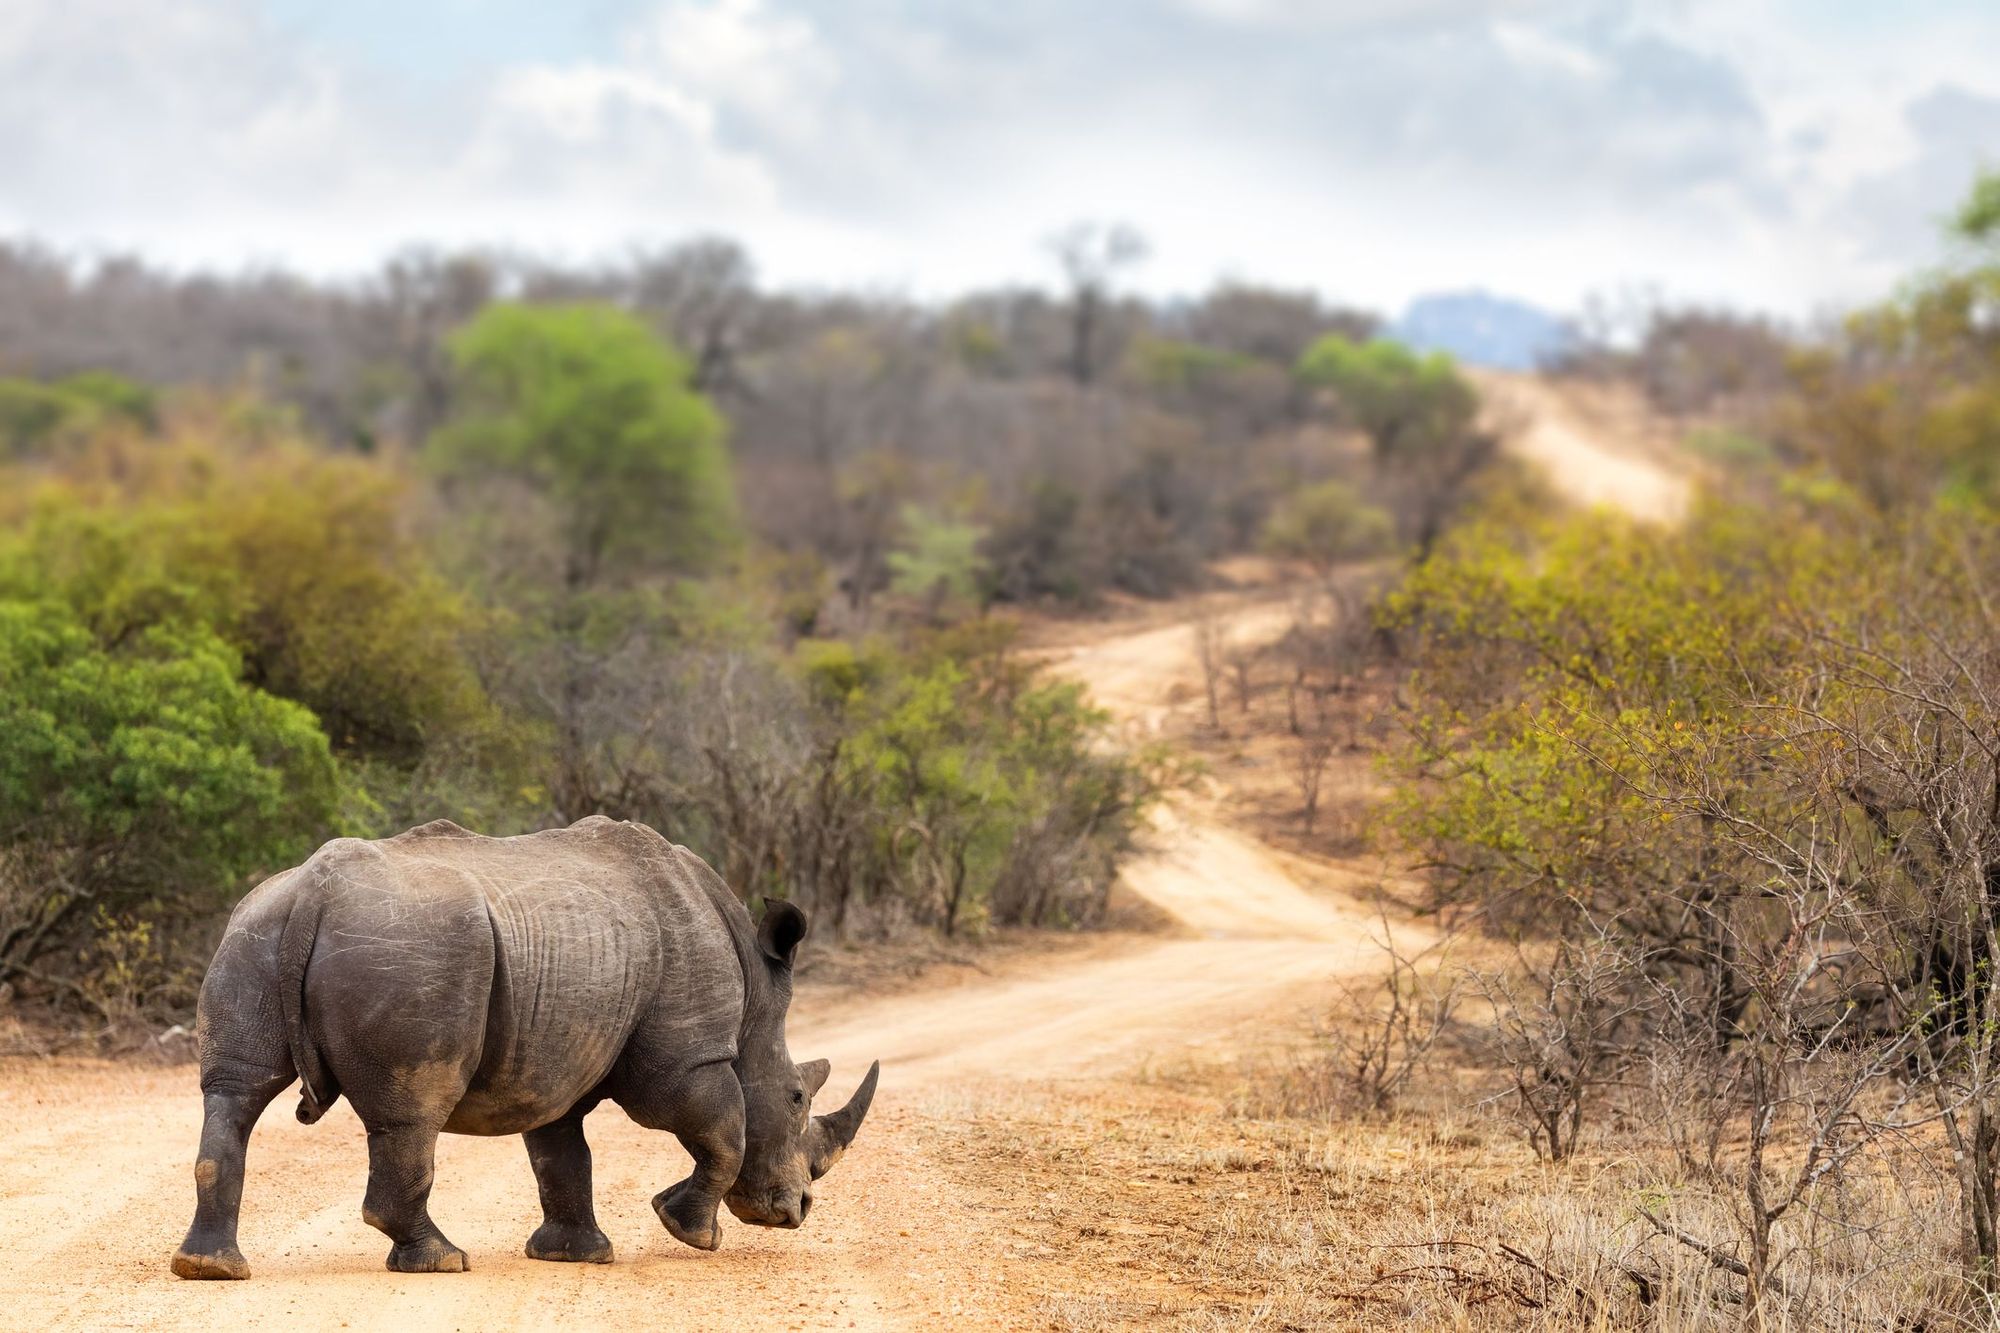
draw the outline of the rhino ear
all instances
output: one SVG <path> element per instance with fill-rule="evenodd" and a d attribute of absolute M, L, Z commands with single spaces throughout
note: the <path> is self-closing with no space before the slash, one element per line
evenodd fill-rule
<path fill-rule="evenodd" d="M 830 1075 L 830 1062 L 825 1059 L 816 1059 L 798 1064 L 798 1069 L 809 1097 L 816 1096 L 823 1087 Z"/>
<path fill-rule="evenodd" d="M 795 951 L 808 932 L 809 924 L 806 913 L 786 900 L 768 899 L 758 929 L 758 942 L 761 952 L 776 965 L 788 969 L 792 966 Z"/>

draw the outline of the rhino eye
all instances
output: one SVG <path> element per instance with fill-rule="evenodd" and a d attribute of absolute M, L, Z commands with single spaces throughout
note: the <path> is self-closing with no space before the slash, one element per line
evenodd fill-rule
<path fill-rule="evenodd" d="M 794 1090 L 791 1094 L 791 1102 L 795 1107 L 804 1105 L 806 1100 L 805 1095 L 802 1090 Z"/>

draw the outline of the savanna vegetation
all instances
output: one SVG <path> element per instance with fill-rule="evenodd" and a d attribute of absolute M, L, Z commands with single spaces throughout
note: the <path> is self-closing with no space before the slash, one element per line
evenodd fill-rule
<path fill-rule="evenodd" d="M 1411 905 L 1436 946 L 1385 949 L 1381 985 L 1360 987 L 1298 1066 L 1203 1091 L 1291 1184 L 1229 1215 L 1285 1242 L 1182 1256 L 1267 1290 L 1301 1324 L 1384 1312 L 1553 1327 L 1988 1327 L 2000 1305 L 2000 365 L 2000 187 L 1985 179 L 1956 217 L 1952 258 L 1884 303 L 1812 336 L 1722 312 L 1656 312 L 1632 339 L 1580 349 L 1564 373 L 1630 387 L 1681 427 L 1708 494 L 1676 528 L 1560 509 L 1503 467 L 1473 387 L 1450 363 L 1375 338 L 1372 320 L 1290 293 L 1226 287 L 1197 302 L 1152 307 L 1117 290 L 1144 243 L 1123 229 L 1075 228 L 1054 242 L 1063 293 L 989 292 L 938 307 L 760 291 L 739 251 L 714 241 L 591 271 L 502 256 L 411 256 L 353 287 L 272 278 L 182 279 L 14 249 L 0 262 L 0 626 L 0 987 L 69 1018 L 183 1015 L 213 932 L 243 889 L 332 834 L 381 834 L 438 816 L 503 833 L 604 813 L 643 820 L 703 853 L 745 899 L 795 898 L 836 934 L 1091 923 L 1170 765 L 1111 745 L 1106 715 L 1019 650 L 1016 608 L 1068 611 L 1204 589 L 1215 557 L 1258 550 L 1299 571 L 1293 625 L 1275 644 L 1234 643 L 1220 615 L 1195 616 L 1203 747 L 1252 746 L 1265 727 L 1287 801 L 1273 839 L 1314 856 L 1352 856 L 1368 842 L 1363 791 L 1378 790 L 1377 848 L 1423 872 Z M 1386 1241 L 1352 1212 L 1372 1186 L 1430 1200 Z M 1417 1165 L 1355 1174 L 1421 1125 Z M 1512 1134 L 1520 1160 L 1496 1178 L 1489 1146 Z"/>
<path fill-rule="evenodd" d="M 1373 321 L 1292 293 L 1226 287 L 1193 304 L 1154 307 L 1119 295 L 1114 279 L 1143 249 L 1130 232 L 1082 227 L 1054 242 L 1064 293 L 994 292 L 939 307 L 761 292 L 740 251 L 716 241 L 587 271 L 503 256 L 411 256 L 350 287 L 271 276 L 172 278 L 123 261 L 84 267 L 29 249 L 0 250 L 0 528 L 0 988 L 23 1004 L 102 1023 L 185 1015 L 220 922 L 245 889 L 335 834 L 377 836 L 440 816 L 499 834 L 605 814 L 644 821 L 703 853 L 745 899 L 794 898 L 834 934 L 1090 924 L 1166 767 L 1105 743 L 1106 716 L 1017 651 L 1012 606 L 1074 607 L 1201 586 L 1212 556 L 1268 548 L 1323 568 L 1433 541 L 1492 447 L 1450 365 L 1367 340 Z"/>
<path fill-rule="evenodd" d="M 1608 513 L 1564 514 L 1495 497 L 1374 600 L 1376 631 L 1396 662 L 1398 736 L 1383 742 L 1383 836 L 1422 868 L 1420 914 L 1443 942 L 1387 949 L 1383 983 L 1356 991 L 1316 1057 L 1235 1097 L 1257 1116 L 1332 1113 L 1352 1149 L 1415 1138 L 1427 1166 L 1381 1167 L 1430 1200 L 1421 1221 L 1369 1234 L 1331 1185 L 1321 1205 L 1281 1200 L 1268 1224 L 1352 1253 L 1321 1281 L 1290 1265 L 1269 1277 L 1298 1310 L 1362 1322 L 1392 1312 L 1543 1327 L 1985 1328 L 2000 1303 L 2000 714 L 2000 543 L 2000 209 L 1989 177 L 1956 218 L 1954 259 L 1826 336 L 1785 347 L 1782 384 L 1735 420 L 1759 447 L 1703 459 L 1718 481 L 1688 521 L 1668 531 Z M 1531 1183 L 1491 1152 L 1488 1136 L 1509 1125 L 1541 1165 Z M 1314 1137 L 1298 1169 L 1331 1170 L 1324 1141 Z"/>

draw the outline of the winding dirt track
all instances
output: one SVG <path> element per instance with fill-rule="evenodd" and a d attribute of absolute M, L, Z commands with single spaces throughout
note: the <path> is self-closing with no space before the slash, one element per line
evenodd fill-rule
<path fill-rule="evenodd" d="M 611 1267 L 545 1264 L 521 1256 L 540 1210 L 519 1140 L 442 1139 L 432 1209 L 441 1226 L 473 1259 L 470 1275 L 395 1275 L 381 1267 L 387 1243 L 359 1218 L 366 1160 L 362 1130 L 344 1102 L 315 1127 L 295 1123 L 289 1095 L 272 1104 L 251 1142 L 241 1241 L 256 1276 L 247 1283 L 186 1283 L 169 1276 L 166 1262 L 192 1210 L 190 1169 L 200 1121 L 194 1070 L 61 1061 L 0 1063 L 0 1221 L 10 1242 L 0 1278 L 0 1327 L 11 1328 L 768 1328 L 1019 1326 L 1033 1322 L 1038 1298 L 1008 1243 L 1008 1223 L 1035 1200 L 1009 1197 L 1004 1178 L 974 1197 L 943 1186 L 922 1125 L 942 1107 L 975 1107 L 1004 1087 L 1120 1073 L 1235 1037 L 1264 1013 L 1297 1013 L 1330 979 L 1375 968 L 1369 912 L 1356 901 L 1307 892 L 1288 873 L 1283 858 L 1191 800 L 1161 814 L 1152 848 L 1129 864 L 1124 883 L 1183 925 L 1169 936 L 1111 936 L 1062 957 L 1021 960 L 999 975 L 872 998 L 801 995 L 791 1022 L 794 1053 L 833 1059 L 832 1095 L 843 1097 L 871 1057 L 883 1060 L 882 1093 L 858 1143 L 824 1185 L 805 1230 L 773 1234 L 726 1221 L 722 1251 L 707 1256 L 677 1245 L 660 1229 L 647 1200 L 686 1172 L 686 1159 L 669 1137 L 639 1130 L 610 1106 L 590 1117 L 599 1216 L 619 1255 Z M 1151 732 L 1198 678 L 1185 622 L 1106 634 L 1054 660 L 1138 732 Z M 1276 597 L 1239 607 L 1231 619 L 1236 643 L 1276 635 L 1288 617 Z M 1617 479 L 1611 499 L 1632 484 L 1628 456 L 1585 451 Z"/>
<path fill-rule="evenodd" d="M 833 1095 L 843 1096 L 871 1057 L 883 1060 L 882 1094 L 861 1139 L 822 1189 L 809 1226 L 797 1233 L 766 1233 L 726 1221 L 723 1250 L 703 1256 L 666 1238 L 647 1200 L 685 1172 L 685 1158 L 669 1137 L 639 1130 L 610 1106 L 590 1117 L 600 1218 L 620 1257 L 611 1267 L 573 1267 L 526 1260 L 520 1247 L 540 1215 L 519 1141 L 443 1138 L 432 1212 L 473 1261 L 471 1275 L 392 1275 L 381 1268 L 385 1242 L 358 1217 L 366 1154 L 361 1128 L 344 1103 L 315 1127 L 297 1125 L 287 1096 L 272 1105 L 252 1138 L 241 1241 L 256 1276 L 247 1284 L 181 1283 L 165 1270 L 191 1209 L 189 1170 L 200 1121 L 194 1071 L 68 1062 L 0 1065 L 0 1123 L 6 1131 L 0 1214 L 11 1240 L 0 1327 L 242 1327 L 473 1328 L 576 1326 L 928 1327 L 942 1314 L 1010 1324 L 1028 1314 L 1008 1293 L 1005 1245 L 992 1215 L 1009 1201 L 946 1198 L 905 1130 L 941 1098 L 972 1098 L 993 1084 L 1119 1072 L 1187 1050 L 1278 1004 L 1295 1009 L 1297 988 L 1373 964 L 1365 910 L 1302 891 L 1272 852 L 1188 805 L 1158 819 L 1151 849 L 1128 865 L 1126 885 L 1185 924 L 1171 936 L 1109 937 L 1074 955 L 1022 961 L 1001 975 L 824 1007 L 802 994 L 791 1023 L 794 1052 L 834 1060 Z M 1059 662 L 1111 707 L 1149 731 L 1171 692 L 1195 678 L 1187 626 L 1175 624 L 1107 637 Z M 1236 634 L 1274 633 L 1284 620 L 1275 602 L 1243 612 Z"/>
<path fill-rule="evenodd" d="M 1490 371 L 1472 372 L 1490 417 L 1504 427 L 1508 451 L 1539 469 L 1563 498 L 1582 507 L 1609 506 L 1645 520 L 1671 524 L 1683 518 L 1695 493 L 1689 477 L 1638 441 L 1620 438 L 1626 433 L 1639 433 L 1645 409 L 1636 401 L 1622 402 L 1624 422 L 1596 418 L 1584 409 L 1577 391 L 1536 376 Z"/>

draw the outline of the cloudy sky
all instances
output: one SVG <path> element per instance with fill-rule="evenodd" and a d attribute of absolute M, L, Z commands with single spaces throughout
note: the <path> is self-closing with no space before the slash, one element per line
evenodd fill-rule
<path fill-rule="evenodd" d="M 2000 166 L 2000 6 L 1987 0 L 819 0 L 0 0 L 0 236 L 30 236 L 85 254 L 128 248 L 179 266 L 280 263 L 322 272 L 351 272 L 412 241 L 515 244 L 581 257 L 703 232 L 738 236 L 775 283 L 867 286 L 921 296 L 1048 274 L 1040 239 L 1072 218 L 1129 219 L 1149 235 L 1154 253 L 1135 280 L 1156 292 L 1191 292 L 1221 277 L 1281 282 L 1392 310 L 1416 292 L 1477 285 L 1558 306 L 1647 283 L 1675 296 L 1807 314 L 1874 294 L 1938 252 L 1938 222 L 1981 163 Z"/>

